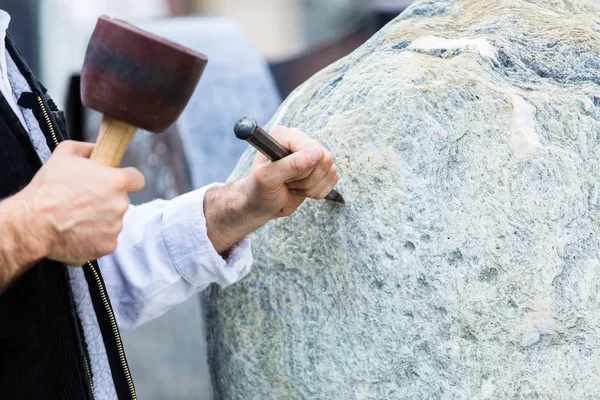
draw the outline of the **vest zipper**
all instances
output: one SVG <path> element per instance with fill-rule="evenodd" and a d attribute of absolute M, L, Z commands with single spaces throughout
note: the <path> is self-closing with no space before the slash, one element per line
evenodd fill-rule
<path fill-rule="evenodd" d="M 88 360 L 87 362 L 87 357 L 84 357 L 84 361 L 86 372 L 89 380 L 90 390 L 91 388 L 92 399 L 94 399 L 95 398 L 93 382 L 89 367 Z"/>
<path fill-rule="evenodd" d="M 119 331 L 116 323 L 116 319 L 114 313 L 106 295 L 104 287 L 98 273 L 90 260 L 86 264 L 88 265 L 93 275 L 99 290 L 101 299 L 104 306 L 109 317 L 111 326 L 117 347 L 119 356 L 123 370 L 125 374 L 128 386 L 133 400 L 137 399 L 136 393 L 126 359 Z M 58 146 L 59 142 L 55 130 L 41 96 L 37 98 L 43 114 L 50 131 L 52 139 L 55 145 Z M 86 368 L 90 382 L 92 397 L 94 394 L 93 384 L 87 362 L 84 357 Z"/>
<path fill-rule="evenodd" d="M 45 107 L 43 100 L 41 96 L 38 96 L 37 99 L 39 103 L 46 122 L 49 128 L 53 141 L 56 146 L 58 146 L 59 142 L 55 131 L 48 113 Z"/>
<path fill-rule="evenodd" d="M 117 327 L 115 316 L 107 297 L 103 286 L 99 276 L 94 266 L 90 260 L 87 263 L 93 275 L 98 287 L 102 301 L 108 314 L 113 331 L 118 350 L 119 356 L 123 370 L 126 376 L 127 383 L 129 387 L 131 394 L 133 400 L 138 399 L 133 384 L 132 379 L 125 356 L 119 331 Z"/>

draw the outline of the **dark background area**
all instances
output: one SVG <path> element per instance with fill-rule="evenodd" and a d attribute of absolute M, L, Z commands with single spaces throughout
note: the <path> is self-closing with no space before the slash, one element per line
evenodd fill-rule
<path fill-rule="evenodd" d="M 8 12 L 11 16 L 11 21 L 9 33 L 25 57 L 34 73 L 40 75 L 39 62 L 39 45 L 38 35 L 39 5 L 41 0 L 0 0 L 0 8 Z"/>

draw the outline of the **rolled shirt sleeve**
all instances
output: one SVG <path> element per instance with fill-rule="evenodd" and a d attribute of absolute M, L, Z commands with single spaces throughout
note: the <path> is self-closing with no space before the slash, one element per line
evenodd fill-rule
<path fill-rule="evenodd" d="M 123 329 L 131 329 L 160 316 L 174 306 L 183 302 L 196 293 L 205 289 L 213 282 L 225 287 L 238 281 L 247 275 L 253 262 L 250 240 L 246 239 L 230 251 L 226 261 L 217 253 L 208 237 L 203 205 L 206 192 L 219 184 L 213 184 L 170 201 L 158 200 L 139 206 L 131 206 L 124 218 L 124 228 L 119 237 L 117 249 L 114 253 L 99 260 L 99 264 L 119 327 Z"/>

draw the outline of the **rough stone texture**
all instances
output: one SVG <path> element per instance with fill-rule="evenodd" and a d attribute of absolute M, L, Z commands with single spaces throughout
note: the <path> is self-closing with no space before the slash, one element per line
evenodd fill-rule
<path fill-rule="evenodd" d="M 229 399 L 600 399 L 600 232 L 598 199 L 600 178 L 600 10 L 577 0 L 418 1 L 357 51 L 316 75 L 289 97 L 272 122 L 303 128 L 333 151 L 344 178 L 339 188 L 348 203 L 344 209 L 326 202 L 307 202 L 292 218 L 271 223 L 254 235 L 256 265 L 249 279 L 224 291 L 214 290 L 210 294 L 209 335 L 210 360 L 217 397 Z M 234 177 L 248 169 L 251 153 L 245 154 Z"/>

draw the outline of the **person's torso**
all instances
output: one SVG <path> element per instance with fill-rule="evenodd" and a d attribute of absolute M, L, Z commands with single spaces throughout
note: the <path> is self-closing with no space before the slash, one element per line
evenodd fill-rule
<path fill-rule="evenodd" d="M 41 260 L 23 275 L 17 279 L 5 293 L 0 296 L 0 393 L 10 399 L 93 399 L 92 375 L 86 344 L 74 304 L 67 266 L 50 260 Z M 26 130 L 4 97 L 0 95 L 0 200 L 15 194 L 28 184 L 42 164 Z M 85 275 L 105 347 L 118 399 L 136 399 L 135 393 L 114 315 L 96 262 L 89 262 L 84 267 Z M 8 52 L 29 84 L 32 90 L 21 95 L 18 105 L 32 110 L 51 150 L 67 137 L 64 118 L 38 83 L 9 38 L 6 42 Z"/>

